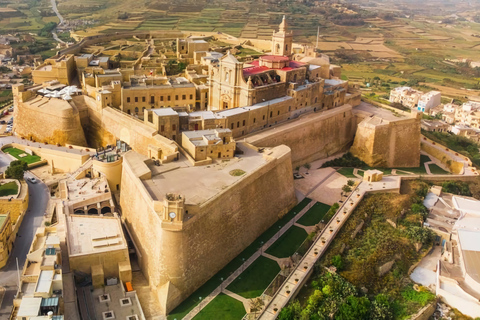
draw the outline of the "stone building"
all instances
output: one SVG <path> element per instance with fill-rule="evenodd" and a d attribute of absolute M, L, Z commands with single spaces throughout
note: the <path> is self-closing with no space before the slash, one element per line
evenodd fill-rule
<path fill-rule="evenodd" d="M 11 252 L 13 244 L 12 229 L 12 224 L 9 212 L 0 214 L 0 268 L 3 268 L 6 264 L 8 260 L 10 252 Z"/>
<path fill-rule="evenodd" d="M 75 59 L 73 54 L 69 54 L 54 58 L 46 59 L 43 64 L 38 67 L 32 71 L 32 76 L 33 82 L 38 84 L 53 80 L 57 80 L 61 83 L 66 85 L 70 85 L 74 79 L 75 73 Z"/>
<path fill-rule="evenodd" d="M 399 103 L 407 107 L 412 109 L 417 108 L 419 100 L 423 94 L 423 92 L 413 89 L 409 87 L 398 87 L 390 91 L 390 96 L 389 101 L 392 103 Z"/>
<path fill-rule="evenodd" d="M 201 161 L 209 159 L 228 159 L 233 158 L 235 152 L 236 144 L 232 137 L 232 132 L 228 129 L 216 129 L 212 130 L 205 130 L 182 132 L 182 146 L 195 161 Z"/>

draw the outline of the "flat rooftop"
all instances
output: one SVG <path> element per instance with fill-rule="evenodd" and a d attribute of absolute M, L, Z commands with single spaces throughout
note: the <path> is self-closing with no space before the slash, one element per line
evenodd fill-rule
<path fill-rule="evenodd" d="M 383 108 L 374 106 L 368 103 L 362 101 L 358 106 L 353 107 L 353 112 L 362 112 L 370 114 L 389 121 L 394 121 L 401 120 L 407 118 L 407 117 L 400 112 L 398 112 L 396 116 L 393 112 L 388 109 Z"/>
<path fill-rule="evenodd" d="M 150 110 L 153 111 L 156 115 L 161 116 L 174 116 L 179 114 L 174 110 L 171 108 L 156 108 L 158 109 L 154 109 Z"/>
<path fill-rule="evenodd" d="M 264 153 L 260 153 L 253 149 L 248 147 L 243 143 L 237 143 L 237 148 L 241 149 L 244 153 L 238 157 L 222 162 L 220 161 L 207 166 L 192 166 L 186 158 L 181 156 L 179 160 L 174 162 L 165 164 L 159 167 L 152 165 L 148 167 L 152 172 L 152 178 L 147 180 L 142 180 L 143 184 L 154 200 L 162 201 L 167 193 L 176 193 L 184 195 L 186 204 L 193 205 L 197 205 L 203 203 L 213 197 L 240 180 L 245 176 L 254 172 L 270 160 L 264 157 Z M 136 167 L 140 166 L 138 162 L 148 160 L 143 156 L 139 157 L 135 152 L 130 152 L 125 155 L 125 161 L 129 162 L 131 166 Z M 239 176 L 231 176 L 230 171 L 237 169 L 245 171 L 245 175 Z"/>
<path fill-rule="evenodd" d="M 70 251 L 70 255 L 76 255 L 93 254 L 103 252 L 126 249 L 127 246 L 123 236 L 123 232 L 121 227 L 120 220 L 117 218 L 90 216 L 71 215 L 66 219 L 68 232 L 68 246 Z"/>
<path fill-rule="evenodd" d="M 480 231 L 475 232 L 475 231 L 462 230 L 458 230 L 458 235 L 463 255 L 466 271 L 475 281 L 480 283 Z"/>

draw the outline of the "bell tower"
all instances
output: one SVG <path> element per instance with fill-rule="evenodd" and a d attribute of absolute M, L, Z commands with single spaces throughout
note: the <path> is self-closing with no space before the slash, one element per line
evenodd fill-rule
<path fill-rule="evenodd" d="M 272 55 L 285 56 L 291 58 L 292 53 L 293 33 L 288 31 L 288 27 L 285 16 L 284 14 L 281 24 L 279 26 L 279 31 L 273 33 L 272 40 Z"/>

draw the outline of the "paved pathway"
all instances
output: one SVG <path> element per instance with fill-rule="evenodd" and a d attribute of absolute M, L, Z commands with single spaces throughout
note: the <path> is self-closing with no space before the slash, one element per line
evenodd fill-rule
<path fill-rule="evenodd" d="M 271 238 L 247 260 L 231 275 L 225 280 L 211 293 L 206 297 L 194 308 L 182 319 L 184 320 L 191 320 L 211 301 L 228 286 L 236 278 L 247 268 L 261 255 L 280 237 L 299 219 L 317 202 L 313 200 L 293 218 Z"/>
<path fill-rule="evenodd" d="M 290 299 L 304 284 L 313 270 L 314 265 L 326 251 L 329 245 L 334 239 L 336 235 L 355 208 L 361 201 L 366 193 L 373 191 L 399 189 L 401 181 L 400 177 L 386 177 L 380 182 L 373 182 L 371 183 L 361 182 L 342 205 L 321 233 L 317 239 L 300 261 L 297 266 L 289 276 L 264 310 L 258 319 L 264 319 L 271 320 L 276 319 L 280 310 L 288 303 Z M 291 291 L 291 294 L 286 294 L 287 290 Z"/>
<path fill-rule="evenodd" d="M 250 308 L 250 300 L 243 297 L 229 290 L 225 289 L 223 289 L 222 292 L 227 295 L 243 303 L 245 310 L 249 310 Z"/>

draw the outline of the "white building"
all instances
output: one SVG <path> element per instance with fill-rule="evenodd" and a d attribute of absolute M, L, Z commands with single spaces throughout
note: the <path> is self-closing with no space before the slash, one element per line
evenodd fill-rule
<path fill-rule="evenodd" d="M 428 112 L 429 110 L 438 106 L 441 104 L 441 93 L 438 91 L 431 91 L 427 93 L 422 95 L 418 101 L 418 103 L 417 110 L 423 112 Z"/>
<path fill-rule="evenodd" d="M 412 109 L 417 107 L 419 99 L 424 94 L 420 91 L 416 90 L 409 87 L 398 87 L 391 90 L 390 97 L 389 101 L 392 103 L 399 103 L 403 105 Z"/>

